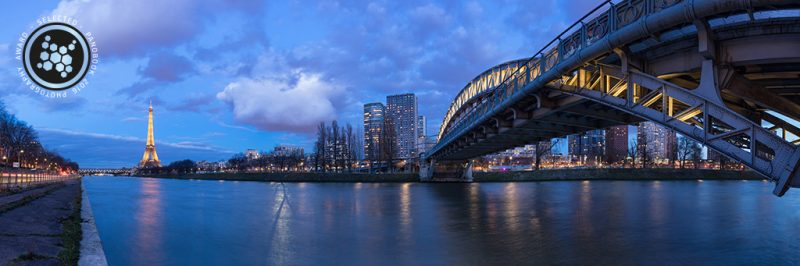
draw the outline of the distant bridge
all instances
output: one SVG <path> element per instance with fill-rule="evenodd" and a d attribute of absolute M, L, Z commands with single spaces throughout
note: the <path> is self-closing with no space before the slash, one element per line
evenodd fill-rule
<path fill-rule="evenodd" d="M 422 157 L 421 178 L 454 177 L 468 178 L 471 174 L 471 159 L 510 148 L 556 137 L 642 121 L 652 121 L 705 144 L 710 148 L 748 166 L 776 183 L 774 194 L 781 196 L 791 187 L 800 187 L 800 166 L 799 129 L 783 116 L 800 122 L 800 1 L 774 0 L 627 0 L 614 4 L 607 0 L 570 27 L 530 58 L 507 62 L 487 70 L 466 85 L 451 104 L 440 129 L 438 143 Z"/>
<path fill-rule="evenodd" d="M 127 168 L 120 168 L 116 169 L 110 168 L 81 168 L 78 172 L 82 175 L 95 175 L 102 174 L 119 175 L 123 175 L 130 174 L 132 170 L 133 169 Z"/>

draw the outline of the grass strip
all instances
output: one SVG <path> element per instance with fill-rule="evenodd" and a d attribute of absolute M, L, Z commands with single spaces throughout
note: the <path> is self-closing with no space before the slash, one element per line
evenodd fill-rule
<path fill-rule="evenodd" d="M 81 224 L 82 220 L 81 216 L 82 196 L 81 198 L 82 190 L 76 197 L 74 201 L 73 210 L 69 217 L 63 220 L 62 221 L 62 232 L 61 236 L 62 248 L 58 255 L 60 265 L 77 265 L 80 255 L 80 244 L 82 237 L 82 231 Z"/>

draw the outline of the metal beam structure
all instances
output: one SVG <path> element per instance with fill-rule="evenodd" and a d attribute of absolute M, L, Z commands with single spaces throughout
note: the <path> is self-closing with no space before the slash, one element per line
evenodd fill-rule
<path fill-rule="evenodd" d="M 800 187 L 800 152 L 796 122 L 786 121 L 782 117 L 797 118 L 800 69 L 800 2 L 785 0 L 625 0 L 618 3 L 604 2 L 559 35 L 529 59 L 507 62 L 484 72 L 467 85 L 454 100 L 443 121 L 438 142 L 430 151 L 422 155 L 423 169 L 420 178 L 430 178 L 436 173 L 437 161 L 451 169 L 466 166 L 473 158 L 540 140 L 645 120 L 655 122 L 696 140 L 747 166 L 777 183 L 774 194 L 781 196 L 791 187 Z M 762 121 L 770 123 L 770 127 L 764 127 Z M 783 114 L 779 118 L 769 112 Z"/>

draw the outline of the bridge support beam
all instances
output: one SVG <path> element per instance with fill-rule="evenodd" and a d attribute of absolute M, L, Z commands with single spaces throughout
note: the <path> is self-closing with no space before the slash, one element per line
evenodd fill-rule
<path fill-rule="evenodd" d="M 420 167 L 420 181 L 426 182 L 435 181 L 458 181 L 473 182 L 473 160 L 459 161 L 442 161 L 438 162 L 435 160 L 431 160 L 428 162 L 423 162 Z"/>

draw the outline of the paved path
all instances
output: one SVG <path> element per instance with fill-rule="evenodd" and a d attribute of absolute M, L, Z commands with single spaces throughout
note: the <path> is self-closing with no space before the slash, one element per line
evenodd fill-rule
<path fill-rule="evenodd" d="M 59 265 L 58 254 L 61 250 L 61 221 L 69 216 L 73 211 L 75 199 L 80 195 L 80 180 L 71 180 L 62 185 L 51 185 L 0 198 L 0 222 L 0 264 L 5 265 L 11 264 L 28 265 Z M 36 254 L 35 258 L 30 258 L 26 260 L 19 260 L 20 256 L 31 254 Z"/>

